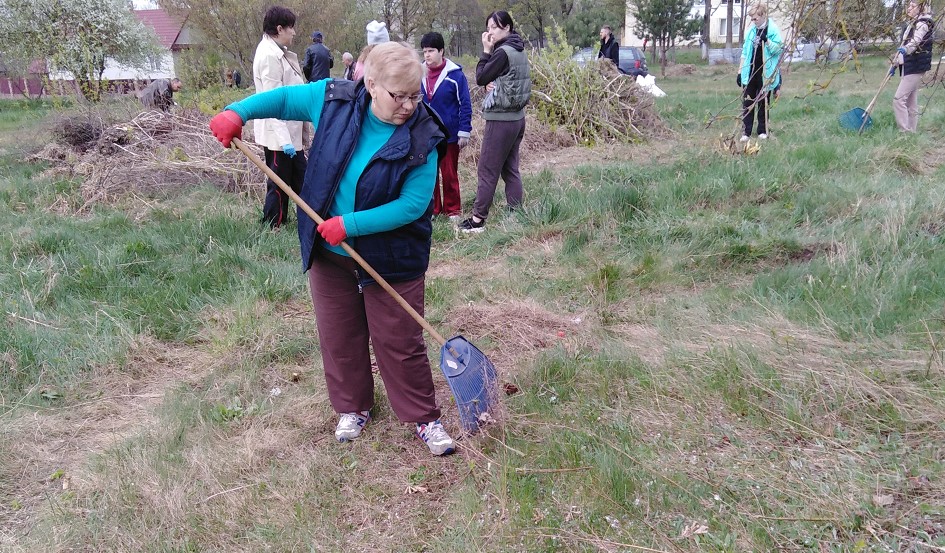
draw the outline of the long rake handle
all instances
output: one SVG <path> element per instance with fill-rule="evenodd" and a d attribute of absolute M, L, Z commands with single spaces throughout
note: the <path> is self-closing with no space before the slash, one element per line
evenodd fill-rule
<path fill-rule="evenodd" d="M 866 109 L 858 132 L 862 133 L 868 118 L 880 94 L 892 76 L 892 68 L 895 66 L 891 64 L 890 68 L 887 72 L 885 77 L 876 93 Z"/>
<path fill-rule="evenodd" d="M 446 340 L 372 267 L 348 244 L 342 240 L 341 245 L 345 252 L 361 266 L 396 302 L 442 346 L 446 346 Z M 320 216 L 251 150 L 238 138 L 233 138 L 232 143 L 251 161 L 258 167 L 274 182 L 311 218 L 318 224 L 324 223 L 324 219 Z"/>

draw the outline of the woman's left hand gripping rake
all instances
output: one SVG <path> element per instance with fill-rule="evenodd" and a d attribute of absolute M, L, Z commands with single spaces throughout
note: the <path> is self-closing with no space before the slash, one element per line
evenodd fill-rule
<path fill-rule="evenodd" d="M 345 241 L 340 245 L 398 304 L 441 345 L 440 365 L 454 396 L 458 409 L 461 425 L 464 431 L 470 433 L 477 432 L 481 423 L 490 420 L 499 397 L 497 393 L 497 373 L 494 365 L 481 351 L 461 335 L 446 340 L 378 273 Z M 251 150 L 237 137 L 231 141 L 246 157 L 256 165 L 292 199 L 317 225 L 325 221 Z"/>

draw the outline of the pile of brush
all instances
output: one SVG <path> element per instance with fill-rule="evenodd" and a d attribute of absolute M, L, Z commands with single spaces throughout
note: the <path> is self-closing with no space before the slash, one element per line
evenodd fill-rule
<path fill-rule="evenodd" d="M 123 117 L 118 113 L 103 115 L 90 112 L 64 115 L 55 123 L 53 133 L 57 142 L 32 155 L 31 159 L 52 162 L 54 172 L 70 177 L 79 176 L 83 178 L 84 209 L 96 203 L 109 201 L 131 191 L 152 194 L 168 193 L 180 188 L 208 182 L 231 191 L 263 181 L 261 173 L 242 156 L 235 152 L 224 150 L 209 132 L 209 117 L 196 110 L 188 109 L 167 113 L 158 111 L 130 112 Z"/>

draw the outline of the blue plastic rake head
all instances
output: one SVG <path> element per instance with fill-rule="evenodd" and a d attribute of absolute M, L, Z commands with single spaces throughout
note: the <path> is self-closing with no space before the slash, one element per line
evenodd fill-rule
<path fill-rule="evenodd" d="M 868 130 L 872 127 L 873 122 L 869 114 L 862 108 L 857 107 L 843 113 L 839 117 L 839 123 L 842 128 L 849 131 L 858 132 L 862 130 Z"/>
<path fill-rule="evenodd" d="M 477 348 L 460 335 L 447 340 L 441 349 L 441 360 L 440 365 L 456 401 L 462 428 L 466 433 L 475 433 L 479 430 L 480 424 L 494 418 L 492 411 L 498 402 L 497 387 L 497 375 L 495 367 L 489 359 Z"/>

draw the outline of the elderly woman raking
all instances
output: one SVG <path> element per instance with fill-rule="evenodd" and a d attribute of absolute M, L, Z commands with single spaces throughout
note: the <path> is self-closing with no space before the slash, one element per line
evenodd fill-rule
<path fill-rule="evenodd" d="M 313 122 L 316 131 L 300 196 L 326 221 L 318 226 L 300 209 L 298 217 L 303 269 L 308 271 L 329 398 L 339 417 L 334 436 L 342 443 L 359 437 L 370 418 L 375 399 L 369 344 L 373 349 L 393 412 L 401 421 L 414 423 L 416 432 L 435 456 L 452 453 L 456 446 L 439 420 L 431 370 L 421 327 L 339 247 L 346 239 L 417 312 L 423 313 L 425 278 L 431 247 L 431 201 L 440 151 L 445 145 L 445 129 L 421 101 L 420 82 L 422 70 L 416 51 L 402 44 L 390 42 L 377 45 L 366 58 L 364 79 L 358 82 L 330 79 L 258 94 L 232 105 L 211 120 L 211 130 L 226 147 L 249 119 L 266 117 Z"/>

